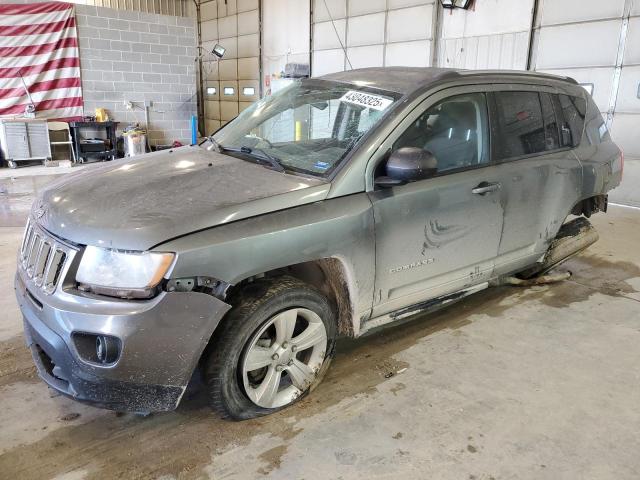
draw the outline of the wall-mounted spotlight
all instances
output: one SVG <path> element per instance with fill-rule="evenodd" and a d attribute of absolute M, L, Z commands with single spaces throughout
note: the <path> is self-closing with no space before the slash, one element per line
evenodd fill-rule
<path fill-rule="evenodd" d="M 441 4 L 442 4 L 443 8 L 450 9 L 458 8 L 463 9 L 468 9 L 471 5 L 473 1 L 474 0 L 440 0 Z"/>
<path fill-rule="evenodd" d="M 224 47 L 219 44 L 216 44 L 213 48 L 212 52 L 211 53 L 219 58 L 222 58 L 226 50 Z"/>

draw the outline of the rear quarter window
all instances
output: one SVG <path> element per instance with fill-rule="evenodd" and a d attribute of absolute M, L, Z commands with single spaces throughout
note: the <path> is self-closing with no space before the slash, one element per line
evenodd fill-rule
<path fill-rule="evenodd" d="M 561 125 L 562 140 L 563 146 L 577 147 L 580 142 L 584 128 L 587 106 L 585 99 L 577 97 L 561 94 L 556 96 L 558 98 L 560 110 L 559 114 Z"/>
<path fill-rule="evenodd" d="M 537 92 L 513 92 L 494 92 L 495 112 L 493 134 L 495 159 L 499 161 L 545 151 L 546 149 L 545 132 L 540 99 Z"/>

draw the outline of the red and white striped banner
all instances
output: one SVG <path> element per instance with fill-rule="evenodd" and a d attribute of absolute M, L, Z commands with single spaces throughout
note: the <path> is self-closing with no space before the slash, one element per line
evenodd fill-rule
<path fill-rule="evenodd" d="M 23 80 L 27 87 L 36 110 L 36 118 L 55 119 L 66 121 L 78 120 L 82 118 L 83 110 L 78 43 L 73 4 L 60 2 L 46 2 L 33 4 L 18 4 L 0 5 L 0 118 L 23 116 L 26 107 L 30 102 L 24 88 Z"/>

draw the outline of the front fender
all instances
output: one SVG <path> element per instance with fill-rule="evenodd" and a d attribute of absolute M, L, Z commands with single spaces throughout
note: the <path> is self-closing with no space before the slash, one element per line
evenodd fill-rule
<path fill-rule="evenodd" d="M 268 271 L 304 262 L 336 257 L 344 267 L 349 284 L 355 332 L 357 332 L 359 319 L 369 314 L 372 305 L 375 274 L 375 238 L 373 213 L 369 199 L 365 193 L 361 193 L 327 200 L 253 217 L 191 234 L 157 246 L 157 250 L 177 252 L 176 264 L 171 273 L 172 278 L 200 276 L 211 276 L 233 285 L 248 277 Z"/>

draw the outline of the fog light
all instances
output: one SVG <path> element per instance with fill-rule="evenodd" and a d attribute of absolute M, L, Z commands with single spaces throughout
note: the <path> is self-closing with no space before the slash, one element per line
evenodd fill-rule
<path fill-rule="evenodd" d="M 103 364 L 109 364 L 115 362 L 118 356 L 118 343 L 114 338 L 101 335 L 96 336 L 96 356 L 99 362 Z"/>

